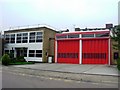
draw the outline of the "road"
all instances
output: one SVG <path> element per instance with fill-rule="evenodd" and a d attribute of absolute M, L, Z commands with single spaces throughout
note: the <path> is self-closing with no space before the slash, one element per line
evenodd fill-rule
<path fill-rule="evenodd" d="M 16 73 L 3 71 L 2 74 L 2 88 L 102 88 L 100 87 L 105 88 L 116 88 L 119 86 L 115 84 L 96 83 L 88 82 L 86 82 L 76 81 L 63 79 L 57 78 L 46 77 L 31 75 Z"/>

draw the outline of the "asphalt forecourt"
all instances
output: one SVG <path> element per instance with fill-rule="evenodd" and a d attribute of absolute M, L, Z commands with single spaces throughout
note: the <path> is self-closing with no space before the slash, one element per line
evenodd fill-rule
<path fill-rule="evenodd" d="M 20 74 L 32 75 L 37 76 L 44 77 L 57 78 L 71 80 L 78 81 L 87 82 L 102 83 L 111 83 L 118 84 L 118 80 L 119 82 L 118 77 L 120 76 L 115 75 L 95 74 L 81 73 L 67 72 L 63 71 L 62 73 L 62 71 L 48 70 L 39 69 L 31 68 L 18 67 L 10 66 L 3 66 L 2 69 L 2 71 L 15 73 Z"/>

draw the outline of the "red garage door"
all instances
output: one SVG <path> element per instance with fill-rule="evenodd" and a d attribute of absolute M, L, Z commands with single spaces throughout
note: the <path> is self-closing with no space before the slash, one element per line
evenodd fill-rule
<path fill-rule="evenodd" d="M 98 40 L 83 40 L 82 43 L 82 64 L 108 64 L 108 40 L 106 39 L 100 39 Z"/>
<path fill-rule="evenodd" d="M 57 54 L 57 62 L 60 63 L 66 63 L 79 64 L 79 41 L 77 40 L 58 40 L 58 44 L 56 45 L 58 45 Z"/>

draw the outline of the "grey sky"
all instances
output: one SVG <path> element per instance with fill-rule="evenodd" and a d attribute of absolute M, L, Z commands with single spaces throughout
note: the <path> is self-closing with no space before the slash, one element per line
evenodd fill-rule
<path fill-rule="evenodd" d="M 1 0 L 0 3 L 0 21 L 2 29 L 4 29 L 10 27 L 29 25 L 40 24 L 47 24 L 59 29 L 67 29 L 65 28 L 73 29 L 74 25 L 77 27 L 83 28 L 88 27 L 104 27 L 106 23 L 109 23 L 118 24 L 118 1 L 120 0 Z"/>

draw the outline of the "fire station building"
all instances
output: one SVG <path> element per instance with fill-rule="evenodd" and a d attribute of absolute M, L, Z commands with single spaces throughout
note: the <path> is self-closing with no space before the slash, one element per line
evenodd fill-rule
<path fill-rule="evenodd" d="M 103 30 L 99 30 L 89 31 L 81 31 L 71 32 L 67 32 L 59 34 L 56 34 L 55 41 L 55 62 L 58 63 L 62 63 L 79 64 L 108 64 L 109 66 L 111 57 L 110 55 L 111 51 L 110 46 L 111 48 L 110 41 L 110 31 L 107 29 Z"/>
<path fill-rule="evenodd" d="M 7 53 L 11 53 L 11 52 L 13 53 L 15 58 L 20 56 L 24 56 L 24 57 L 26 61 L 43 62 L 47 62 L 48 58 L 48 55 L 53 56 L 54 56 L 54 37 L 56 33 L 56 29 L 53 28 L 47 25 L 38 25 L 36 26 L 37 25 L 33 26 L 25 27 L 13 28 L 4 32 L 5 38 L 5 45 L 4 52 Z"/>

